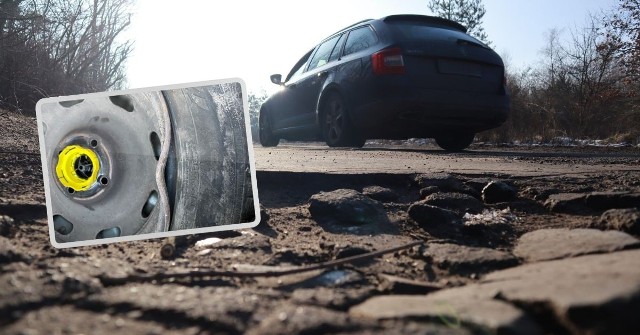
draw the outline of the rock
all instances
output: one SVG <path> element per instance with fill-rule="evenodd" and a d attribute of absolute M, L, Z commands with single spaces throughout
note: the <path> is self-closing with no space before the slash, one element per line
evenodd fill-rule
<path fill-rule="evenodd" d="M 461 181 L 449 174 L 443 173 L 433 173 L 431 174 L 422 174 L 416 175 L 415 180 L 421 187 L 433 186 L 440 187 L 444 189 L 450 189 L 457 188 L 461 185 L 463 185 Z"/>
<path fill-rule="evenodd" d="M 460 214 L 469 213 L 481 213 L 485 206 L 477 199 L 467 194 L 457 193 L 435 193 L 426 197 L 424 201 L 427 204 L 452 210 Z"/>
<path fill-rule="evenodd" d="M 6 215 L 0 215 L 0 236 L 9 236 L 11 233 L 12 228 L 13 230 L 14 219 Z"/>
<path fill-rule="evenodd" d="M 617 209 L 636 207 L 640 207 L 640 193 L 622 192 L 594 192 L 588 194 L 585 199 L 586 205 L 595 210 L 605 210 L 619 208 Z"/>
<path fill-rule="evenodd" d="M 605 212 L 597 219 L 590 224 L 590 228 L 595 228 L 605 230 L 616 230 L 625 232 L 634 235 L 640 235 L 640 209 L 636 208 L 629 208 L 625 209 L 612 209 Z"/>
<path fill-rule="evenodd" d="M 557 194 L 560 192 L 557 188 L 545 188 L 541 189 L 534 187 L 527 187 L 521 191 L 521 197 L 523 197 L 538 201 L 546 201 L 550 195 Z"/>
<path fill-rule="evenodd" d="M 554 212 L 579 213 L 590 210 L 601 211 L 612 209 L 620 209 L 640 206 L 640 193 L 622 192 L 594 192 L 590 193 L 563 193 L 550 195 L 544 205 Z"/>
<path fill-rule="evenodd" d="M 220 238 L 215 237 L 211 237 L 201 240 L 200 240 L 195 243 L 195 247 L 198 248 L 204 248 L 209 247 L 223 240 Z"/>
<path fill-rule="evenodd" d="M 423 200 L 412 204 L 409 208 L 408 213 L 411 218 L 425 228 L 441 226 L 462 225 L 461 217 L 453 211 L 430 205 Z"/>
<path fill-rule="evenodd" d="M 386 274 L 381 274 L 377 276 L 381 279 L 381 283 L 379 286 L 379 291 L 386 291 L 395 294 L 426 294 L 442 289 L 439 285 L 432 283 L 409 279 Z"/>
<path fill-rule="evenodd" d="M 149 316 L 138 310 L 130 312 L 125 316 L 121 314 L 96 313 L 96 311 L 84 310 L 68 305 L 62 304 L 50 306 L 46 304 L 36 309 L 27 309 L 19 320 L 2 328 L 3 334 L 19 334 L 23 335 L 38 334 L 88 334 L 99 335 L 122 334 L 145 334 L 149 335 L 158 334 L 176 335 L 195 334 L 195 332 L 189 332 L 185 328 L 177 329 L 172 326 L 162 322 L 150 321 Z"/>
<path fill-rule="evenodd" d="M 383 202 L 392 202 L 398 200 L 398 194 L 393 191 L 393 190 L 379 186 L 369 186 L 364 188 L 363 189 L 363 194 L 375 200 Z"/>
<path fill-rule="evenodd" d="M 513 200 L 517 199 L 517 195 L 518 193 L 516 189 L 506 183 L 499 181 L 493 181 L 488 184 L 482 189 L 482 200 L 486 203 L 490 204 L 493 203 L 513 201 Z"/>
<path fill-rule="evenodd" d="M 541 330 L 532 319 L 521 310 L 507 303 L 496 300 L 486 299 L 482 300 L 471 297 L 460 297 L 455 299 L 439 298 L 437 292 L 426 296 L 404 295 L 389 295 L 372 297 L 364 302 L 351 308 L 348 313 L 354 317 L 375 319 L 426 318 L 436 321 L 444 322 L 454 327 L 460 327 L 462 323 L 469 324 L 475 324 L 487 333 L 524 334 L 542 334 Z"/>
<path fill-rule="evenodd" d="M 429 244 L 426 249 L 423 255 L 431 259 L 434 263 L 440 267 L 456 273 L 481 273 L 489 271 L 513 266 L 518 264 L 518 259 L 510 253 L 489 248 L 471 247 L 453 244 Z"/>
<path fill-rule="evenodd" d="M 348 326 L 348 317 L 346 314 L 320 307 L 312 306 L 305 306 L 286 305 L 273 311 L 260 322 L 257 327 L 252 328 L 247 334 L 311 334 L 336 333 Z"/>
<path fill-rule="evenodd" d="M 442 301 L 453 305 L 471 301 L 498 301 L 509 302 L 535 314 L 538 320 L 545 320 L 545 333 L 602 334 L 629 334 L 640 328 L 640 318 L 636 317 L 640 306 L 640 250 L 629 250 L 607 254 L 593 255 L 527 264 L 486 275 L 480 283 L 439 291 L 427 296 L 432 299 Z M 481 307 L 469 304 L 470 308 L 477 309 Z"/>
<path fill-rule="evenodd" d="M 439 173 L 435 173 L 431 174 L 420 174 L 415 177 L 416 181 L 421 188 L 425 188 L 430 186 L 434 186 L 438 187 L 441 191 L 448 192 L 455 192 L 467 194 L 479 198 L 479 194 L 476 190 L 471 187 L 466 185 L 461 181 L 453 176 L 449 174 Z"/>
<path fill-rule="evenodd" d="M 432 194 L 440 192 L 440 189 L 436 186 L 428 186 L 421 189 L 420 190 L 420 198 L 423 199 Z"/>
<path fill-rule="evenodd" d="M 278 234 L 271 226 L 269 221 L 270 217 L 269 211 L 260 204 L 260 222 L 257 226 L 253 228 L 253 231 L 257 232 L 261 234 L 272 238 L 276 238 Z"/>
<path fill-rule="evenodd" d="M 589 210 L 585 203 L 586 194 L 578 193 L 561 193 L 557 194 L 553 194 L 548 197 L 544 204 L 548 209 L 554 212 L 575 213 L 581 213 Z"/>
<path fill-rule="evenodd" d="M 309 201 L 309 210 L 314 220 L 319 221 L 327 220 L 346 225 L 355 224 L 379 223 L 388 221 L 385 209 L 381 203 L 362 194 L 354 190 L 346 189 L 339 189 L 331 192 L 321 192 L 312 196 Z"/>
<path fill-rule="evenodd" d="M 269 218 L 269 214 L 265 208 L 261 205 L 260 206 L 260 221 L 259 225 L 266 225 L 268 222 Z"/>
<path fill-rule="evenodd" d="M 483 188 L 493 180 L 490 178 L 480 177 L 478 178 L 471 178 L 464 182 L 464 184 L 473 188 L 479 194 L 480 194 Z"/>
<path fill-rule="evenodd" d="M 515 255 L 529 261 L 539 261 L 573 257 L 586 254 L 603 253 L 611 252 L 624 249 L 640 247 L 640 240 L 637 239 L 625 233 L 616 231 L 608 231 L 604 232 L 596 229 L 542 229 L 524 234 L 518 241 L 514 251 Z"/>
<path fill-rule="evenodd" d="M 292 303 L 318 306 L 341 310 L 345 310 L 349 307 L 361 302 L 372 295 L 373 289 L 368 287 L 362 288 L 347 287 L 345 288 L 334 287 L 330 288 L 324 287 L 318 287 L 314 288 L 299 288 L 293 291 L 291 298 Z"/>
<path fill-rule="evenodd" d="M 232 287 L 209 286 L 199 287 L 190 287 L 181 285 L 129 284 L 105 289 L 100 293 L 89 296 L 83 304 L 102 306 L 127 306 L 131 309 L 146 310 L 151 310 L 161 315 L 180 315 L 186 320 L 215 320 L 217 333 L 245 333 L 248 326 L 247 318 L 254 314 L 258 309 L 266 309 L 273 308 L 275 300 L 271 295 L 258 291 Z"/>

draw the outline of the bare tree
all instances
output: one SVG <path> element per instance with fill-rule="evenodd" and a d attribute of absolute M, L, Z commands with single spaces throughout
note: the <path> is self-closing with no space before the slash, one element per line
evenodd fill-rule
<path fill-rule="evenodd" d="M 435 15 L 458 22 L 467 27 L 469 34 L 488 44 L 490 43 L 482 25 L 482 21 L 486 11 L 484 6 L 481 0 L 429 0 L 428 7 Z"/>
<path fill-rule="evenodd" d="M 36 101 L 44 96 L 72 94 L 121 88 L 125 83 L 124 63 L 132 50 L 132 41 L 127 41 L 118 44 L 117 39 L 130 23 L 130 15 L 128 11 L 131 0 L 75 0 L 71 1 L 57 0 L 0 0 L 0 76 L 0 107 L 31 111 Z"/>
<path fill-rule="evenodd" d="M 607 32 L 608 36 L 609 48 L 617 50 L 626 69 L 628 75 L 636 78 L 640 77 L 640 0 L 619 0 L 617 8 L 606 18 L 608 21 L 606 25 L 609 29 Z"/>
<path fill-rule="evenodd" d="M 639 116 L 629 104 L 628 93 L 631 82 L 624 80 L 624 66 L 617 55 L 618 50 L 612 41 L 603 21 L 591 15 L 584 26 L 564 32 L 557 29 L 550 30 L 546 35 L 546 43 L 541 52 L 542 57 L 538 67 L 532 71 L 528 70 L 517 72 L 507 67 L 506 71 L 508 90 L 511 95 L 511 115 L 504 127 L 488 134 L 501 141 L 508 138 L 521 140 L 536 139 L 548 141 L 558 137 L 611 139 L 615 141 L 637 142 Z"/>

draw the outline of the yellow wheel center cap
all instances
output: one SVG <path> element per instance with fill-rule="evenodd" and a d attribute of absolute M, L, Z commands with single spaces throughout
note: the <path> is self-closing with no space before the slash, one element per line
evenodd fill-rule
<path fill-rule="evenodd" d="M 56 173 L 59 180 L 65 187 L 78 191 L 84 191 L 90 188 L 97 180 L 100 167 L 98 158 L 96 154 L 93 150 L 82 147 L 78 145 L 69 145 L 62 150 L 58 156 L 58 162 L 56 166 Z"/>

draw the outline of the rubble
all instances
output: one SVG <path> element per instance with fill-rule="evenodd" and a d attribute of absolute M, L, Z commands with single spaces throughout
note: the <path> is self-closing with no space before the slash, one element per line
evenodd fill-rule
<path fill-rule="evenodd" d="M 362 194 L 354 190 L 344 189 L 339 189 L 331 192 L 321 192 L 312 196 L 309 201 L 309 211 L 312 217 L 317 221 L 327 220 L 346 225 L 387 222 L 387 215 L 385 210 L 381 203 Z"/>
<path fill-rule="evenodd" d="M 594 220 L 588 227 L 606 230 L 616 230 L 628 233 L 633 235 L 640 236 L 640 207 L 635 208 L 613 209 L 605 211 L 600 217 Z"/>
<path fill-rule="evenodd" d="M 587 254 L 602 253 L 606 253 L 626 249 L 640 247 L 640 240 L 637 239 L 625 233 L 616 231 L 603 231 L 591 229 L 542 229 L 525 234 L 519 239 L 517 244 L 514 249 L 514 254 L 529 261 L 540 261 L 571 257 Z"/>
<path fill-rule="evenodd" d="M 454 211 L 461 215 L 468 213 L 479 213 L 483 211 L 484 205 L 477 199 L 469 195 L 460 193 L 435 193 L 428 196 L 424 199 L 424 203 Z"/>
<path fill-rule="evenodd" d="M 492 181 L 485 186 L 482 190 L 482 199 L 485 203 L 489 204 L 501 202 L 506 202 L 516 200 L 518 192 L 515 188 L 511 186 L 504 182 L 498 181 Z"/>

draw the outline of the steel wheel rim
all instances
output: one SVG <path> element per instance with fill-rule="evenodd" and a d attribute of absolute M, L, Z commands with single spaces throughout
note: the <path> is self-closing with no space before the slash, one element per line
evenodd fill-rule
<path fill-rule="evenodd" d="M 157 206 L 148 206 L 147 203 L 157 188 L 154 176 L 157 163 L 149 133 L 161 133 L 159 128 L 160 118 L 155 116 L 161 106 L 154 104 L 160 100 L 158 95 L 150 94 L 129 95 L 125 98 L 137 109 L 126 110 L 106 96 L 77 102 L 66 107 L 64 103 L 51 103 L 43 105 L 43 124 L 55 124 L 57 127 L 49 127 L 45 134 L 46 158 L 49 163 L 48 172 L 51 182 L 49 187 L 52 206 L 53 226 L 56 241 L 62 243 L 122 236 L 157 231 L 155 227 L 159 223 Z M 86 189 L 69 191 L 69 187 L 59 182 L 55 169 L 58 164 L 59 154 L 62 150 L 74 146 L 82 147 L 95 153 L 99 161 L 99 171 L 96 183 Z M 56 123 L 56 120 L 65 118 L 65 123 Z"/>

